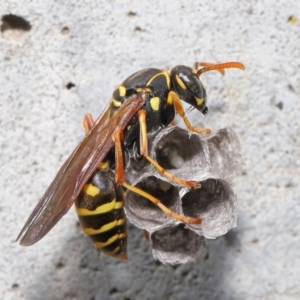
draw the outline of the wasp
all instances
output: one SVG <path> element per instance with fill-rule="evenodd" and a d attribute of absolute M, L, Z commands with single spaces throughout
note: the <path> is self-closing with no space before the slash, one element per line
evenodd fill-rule
<path fill-rule="evenodd" d="M 190 224 L 201 224 L 201 218 L 193 218 L 177 214 L 162 204 L 160 200 L 140 189 L 131 185 L 125 179 L 125 158 L 124 151 L 131 151 L 136 146 L 140 155 L 143 157 L 168 179 L 185 187 L 200 188 L 200 182 L 189 181 L 176 177 L 167 171 L 149 156 L 147 134 L 154 131 L 172 124 L 176 113 L 182 118 L 187 128 L 192 131 L 201 134 L 211 134 L 210 128 L 197 128 L 191 125 L 186 115 L 181 101 L 185 102 L 205 115 L 208 111 L 206 100 L 206 91 L 199 78 L 201 74 L 213 70 L 217 70 L 223 73 L 225 68 L 236 68 L 244 70 L 244 66 L 236 61 L 220 64 L 196 63 L 193 68 L 181 65 L 174 67 L 170 72 L 153 68 L 144 69 L 131 75 L 120 85 L 116 88 L 107 107 L 95 122 L 89 113 L 84 117 L 83 124 L 86 135 L 62 166 L 58 173 L 29 217 L 17 238 L 24 247 L 34 244 L 46 235 L 66 213 L 75 202 L 76 209 L 79 219 L 84 231 L 91 239 L 95 245 L 109 255 L 125 260 L 127 259 L 126 244 L 126 218 L 124 212 L 124 191 L 130 190 L 146 198 L 168 215 L 183 223 Z"/>

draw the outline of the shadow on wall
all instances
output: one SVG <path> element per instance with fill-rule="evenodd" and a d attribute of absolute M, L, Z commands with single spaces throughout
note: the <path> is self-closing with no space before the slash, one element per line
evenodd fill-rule
<path fill-rule="evenodd" d="M 62 299 L 80 299 L 101 300 L 120 299 L 125 300 L 146 299 L 230 299 L 231 294 L 230 287 L 226 286 L 226 271 L 229 267 L 227 255 L 232 255 L 232 251 L 239 251 L 238 231 L 234 230 L 225 236 L 208 242 L 207 252 L 199 256 L 198 261 L 176 266 L 165 265 L 153 260 L 149 243 L 144 237 L 143 232 L 132 225 L 128 225 L 129 239 L 129 247 L 128 251 L 129 261 L 123 262 L 106 256 L 91 245 L 90 240 L 80 232 L 79 224 L 77 222 L 76 230 L 72 230 L 70 235 L 60 249 L 54 250 L 52 258 L 45 259 L 44 274 L 36 274 L 36 280 L 32 285 L 27 287 L 26 299 L 43 299 L 47 300 Z"/>

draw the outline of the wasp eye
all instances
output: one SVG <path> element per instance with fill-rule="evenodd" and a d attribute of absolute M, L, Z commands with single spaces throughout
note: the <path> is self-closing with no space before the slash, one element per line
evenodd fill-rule
<path fill-rule="evenodd" d="M 208 112 L 208 108 L 206 105 L 202 111 L 202 112 L 205 116 Z"/>

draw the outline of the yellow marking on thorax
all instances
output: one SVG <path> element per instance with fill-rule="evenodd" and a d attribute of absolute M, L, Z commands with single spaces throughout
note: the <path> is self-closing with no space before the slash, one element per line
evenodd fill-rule
<path fill-rule="evenodd" d="M 120 107 L 122 103 L 119 101 L 115 99 L 111 99 L 111 101 L 110 101 L 113 106 L 116 107 Z"/>
<path fill-rule="evenodd" d="M 169 92 L 167 98 L 167 105 L 173 105 L 173 93 Z"/>
<path fill-rule="evenodd" d="M 85 216 L 103 214 L 111 211 L 114 209 L 119 209 L 120 207 L 119 202 L 116 202 L 116 199 L 113 199 L 112 201 L 99 206 L 94 210 L 89 210 L 85 208 L 76 208 L 76 211 L 79 216 Z M 123 207 L 123 202 L 122 205 Z"/>
<path fill-rule="evenodd" d="M 160 107 L 160 98 L 158 97 L 153 97 L 152 99 L 151 97 L 150 104 L 150 105 L 153 111 L 158 111 Z"/>
<path fill-rule="evenodd" d="M 160 70 L 162 71 L 156 74 L 157 75 L 152 76 L 146 84 L 147 86 L 152 84 L 150 83 L 156 78 L 159 76 L 163 75 L 165 77 L 167 84 L 168 89 L 170 89 L 170 77 L 169 73 L 165 70 Z"/>
<path fill-rule="evenodd" d="M 117 239 L 121 239 L 126 237 L 126 234 L 122 233 L 123 234 L 117 234 L 108 239 L 106 242 L 95 242 L 94 245 L 95 246 L 98 248 L 102 248 L 107 246 L 111 244 L 117 240 Z"/>
<path fill-rule="evenodd" d="M 136 91 L 138 93 L 150 93 L 151 91 L 151 89 L 149 88 L 137 88 Z"/>
<path fill-rule="evenodd" d="M 107 170 L 109 166 L 109 161 L 107 160 L 108 161 L 101 162 L 98 166 L 97 168 L 100 170 Z"/>
<path fill-rule="evenodd" d="M 181 88 L 185 90 L 186 88 L 185 84 L 183 82 L 180 77 L 176 74 L 176 78 L 175 76 L 177 82 L 180 86 Z"/>
<path fill-rule="evenodd" d="M 125 97 L 126 93 L 126 88 L 127 87 L 121 86 L 118 87 L 119 93 L 119 94 L 121 97 Z"/>
<path fill-rule="evenodd" d="M 130 125 L 128 125 L 126 129 L 127 129 L 128 132 L 132 127 L 131 125 Z"/>
<path fill-rule="evenodd" d="M 120 220 L 115 220 L 109 223 L 104 225 L 100 228 L 99 229 L 87 228 L 83 228 L 84 233 L 88 235 L 93 235 L 105 232 L 110 230 L 120 225 L 123 225 L 125 223 L 125 219 L 118 219 Z"/>
<path fill-rule="evenodd" d="M 195 98 L 197 105 L 198 106 L 202 105 L 202 104 L 204 100 L 203 98 L 199 98 L 195 97 Z"/>
<path fill-rule="evenodd" d="M 94 197 L 100 193 L 100 189 L 92 184 L 91 183 L 89 184 L 85 184 L 83 188 L 83 191 L 88 195 Z"/>

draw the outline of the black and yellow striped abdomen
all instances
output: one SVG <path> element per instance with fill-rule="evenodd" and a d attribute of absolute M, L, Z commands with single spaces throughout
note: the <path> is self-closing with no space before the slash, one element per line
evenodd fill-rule
<path fill-rule="evenodd" d="M 113 256 L 123 260 L 127 260 L 126 243 L 127 245 L 126 226 L 126 219 L 123 207 L 123 191 L 122 187 L 117 185 L 112 178 L 110 178 L 109 173 L 101 170 L 97 170 L 83 188 L 75 203 L 77 213 L 83 230 L 90 238 L 95 246 L 103 251 L 105 254 Z"/>

